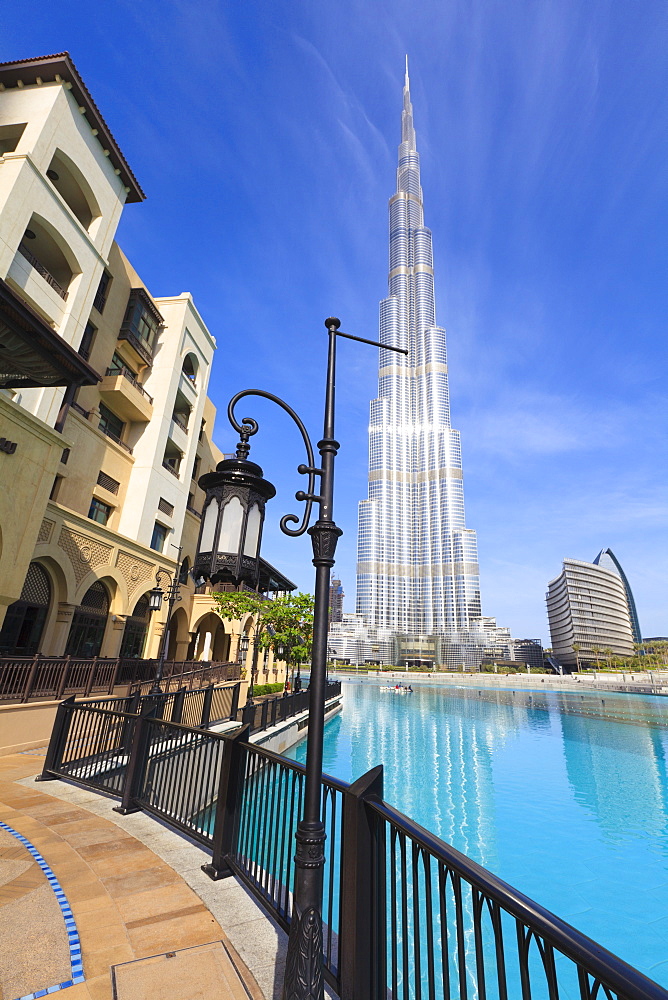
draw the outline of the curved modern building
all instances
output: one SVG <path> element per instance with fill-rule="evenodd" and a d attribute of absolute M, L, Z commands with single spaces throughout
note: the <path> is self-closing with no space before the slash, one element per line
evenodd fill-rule
<path fill-rule="evenodd" d="M 618 573 L 596 564 L 565 558 L 561 574 L 549 583 L 546 597 L 548 617 L 554 658 L 563 665 L 575 667 L 578 661 L 582 663 L 602 658 L 606 649 L 616 656 L 629 656 L 633 654 L 633 632 L 624 584 Z M 577 657 L 574 644 L 579 646 Z"/>
<path fill-rule="evenodd" d="M 594 560 L 594 564 L 610 570 L 619 576 L 623 584 L 627 601 L 633 634 L 634 643 L 641 643 L 642 639 L 638 616 L 635 603 L 634 597 L 627 578 L 620 564 L 611 549 L 608 548 L 600 551 Z"/>
<path fill-rule="evenodd" d="M 357 611 L 369 625 L 409 637 L 431 637 L 434 651 L 444 635 L 457 639 L 481 613 L 476 533 L 465 526 L 460 433 L 451 427 L 445 330 L 436 324 L 431 231 L 424 226 L 423 202 L 407 67 L 403 94 L 402 139 L 399 147 L 396 191 L 389 201 L 389 294 L 380 304 L 380 342 L 409 350 L 407 356 L 380 349 L 378 397 L 370 404 L 368 498 L 359 505 Z"/>

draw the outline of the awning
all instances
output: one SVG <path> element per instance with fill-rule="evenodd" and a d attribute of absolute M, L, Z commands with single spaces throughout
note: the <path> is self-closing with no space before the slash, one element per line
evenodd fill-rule
<path fill-rule="evenodd" d="M 93 385 L 101 381 L 101 376 L 65 341 L 40 318 L 10 287 L 7 283 L 0 279 L 0 388 L 19 388 Z"/>

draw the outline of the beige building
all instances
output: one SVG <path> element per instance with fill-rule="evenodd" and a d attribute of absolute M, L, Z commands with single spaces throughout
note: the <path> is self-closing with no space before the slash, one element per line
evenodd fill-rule
<path fill-rule="evenodd" d="M 189 294 L 158 298 L 152 296 L 113 238 L 125 203 L 141 201 L 142 191 L 68 55 L 0 65 L 0 348 L 0 640 L 0 656 L 67 655 L 75 657 L 156 656 L 167 607 L 150 618 L 147 596 L 160 570 L 163 589 L 175 573 L 183 583 L 169 631 L 169 658 L 235 660 L 241 632 L 252 631 L 252 622 L 224 623 L 212 613 L 210 596 L 196 592 L 189 572 L 196 551 L 203 494 L 196 481 L 223 457 L 211 440 L 216 411 L 206 394 L 216 344 Z M 277 673 L 270 657 L 263 678 L 273 680 Z"/>

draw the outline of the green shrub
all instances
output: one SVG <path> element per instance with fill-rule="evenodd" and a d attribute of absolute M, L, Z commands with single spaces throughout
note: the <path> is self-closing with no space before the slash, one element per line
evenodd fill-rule
<path fill-rule="evenodd" d="M 269 684 L 255 685 L 253 691 L 254 696 L 258 696 L 276 693 L 282 691 L 284 687 L 284 683 L 271 683 Z"/>

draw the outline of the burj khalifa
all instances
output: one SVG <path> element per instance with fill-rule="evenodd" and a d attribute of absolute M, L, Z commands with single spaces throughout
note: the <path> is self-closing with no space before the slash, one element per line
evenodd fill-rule
<path fill-rule="evenodd" d="M 396 190 L 389 202 L 389 262 L 388 295 L 380 304 L 380 342 L 408 349 L 408 356 L 379 350 L 378 396 L 370 404 L 368 497 L 359 504 L 357 587 L 357 612 L 370 625 L 408 636 L 449 636 L 454 642 L 481 614 L 476 532 L 466 527 L 460 435 L 451 427 L 445 329 L 436 324 L 431 230 L 424 226 L 423 201 L 408 74 L 406 65 Z"/>

